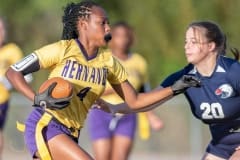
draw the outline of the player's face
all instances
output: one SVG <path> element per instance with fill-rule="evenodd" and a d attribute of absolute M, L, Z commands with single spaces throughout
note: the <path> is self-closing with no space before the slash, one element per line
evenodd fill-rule
<path fill-rule="evenodd" d="M 106 44 L 106 40 L 105 42 L 104 37 L 105 35 L 110 33 L 110 28 L 108 18 L 105 11 L 102 8 L 98 7 L 93 7 L 92 10 L 92 12 L 88 20 L 86 31 L 89 39 L 90 40 L 97 46 L 99 47 L 107 45 Z"/>
<path fill-rule="evenodd" d="M 131 42 L 130 43 L 131 39 L 131 38 L 129 34 L 129 30 L 126 28 L 122 26 L 118 26 L 120 27 L 116 27 L 113 31 L 112 29 L 112 34 L 111 47 L 115 49 L 117 49 L 123 51 L 127 50 Z"/>
<path fill-rule="evenodd" d="M 2 21 L 0 19 L 0 46 L 1 46 L 4 40 L 5 35 L 5 31 L 4 26 Z"/>
<path fill-rule="evenodd" d="M 184 45 L 185 50 L 185 54 L 188 62 L 193 64 L 197 64 L 205 60 L 209 54 L 210 52 L 209 48 L 209 44 L 208 40 L 205 35 L 206 31 L 206 29 L 205 28 L 197 27 L 190 27 L 186 32 L 185 43 L 185 47 Z"/>

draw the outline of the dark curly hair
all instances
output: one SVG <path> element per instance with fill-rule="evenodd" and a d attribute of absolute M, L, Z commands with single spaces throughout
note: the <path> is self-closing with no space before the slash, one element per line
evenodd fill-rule
<path fill-rule="evenodd" d="M 64 10 L 64 14 L 62 18 L 63 26 L 62 39 L 65 40 L 78 38 L 77 24 L 78 18 L 88 19 L 91 13 L 92 7 L 95 6 L 99 6 L 98 4 L 92 1 L 87 0 L 77 3 L 71 3 L 66 6 Z"/>

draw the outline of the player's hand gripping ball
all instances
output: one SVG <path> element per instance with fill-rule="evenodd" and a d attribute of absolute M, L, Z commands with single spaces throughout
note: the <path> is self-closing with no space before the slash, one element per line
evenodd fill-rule
<path fill-rule="evenodd" d="M 62 109 L 68 106 L 72 97 L 73 92 L 73 88 L 71 83 L 64 79 L 59 77 L 55 77 L 45 81 L 40 87 L 38 93 L 35 95 L 34 100 L 34 106 L 48 108 L 56 110 L 57 109 Z"/>
<path fill-rule="evenodd" d="M 197 77 L 189 75 L 184 75 L 181 79 L 177 80 L 171 87 L 173 91 L 174 95 L 175 95 L 185 92 L 186 89 L 190 87 L 199 87 L 201 86 L 201 82 Z"/>

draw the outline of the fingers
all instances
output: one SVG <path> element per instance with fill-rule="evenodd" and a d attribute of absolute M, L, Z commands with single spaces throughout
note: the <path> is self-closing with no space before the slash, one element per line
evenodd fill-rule
<path fill-rule="evenodd" d="M 197 87 L 201 86 L 201 82 L 197 77 L 189 75 L 184 75 L 183 77 L 183 81 L 193 86 Z"/>
<path fill-rule="evenodd" d="M 48 95 L 52 95 L 51 94 L 53 90 L 56 86 L 57 84 L 57 82 L 53 82 L 48 88 L 47 91 Z"/>

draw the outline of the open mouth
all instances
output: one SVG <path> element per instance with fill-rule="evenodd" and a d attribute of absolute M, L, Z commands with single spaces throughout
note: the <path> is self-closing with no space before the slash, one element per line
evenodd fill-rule
<path fill-rule="evenodd" d="M 104 36 L 104 40 L 108 43 L 112 38 L 111 34 L 109 33 Z"/>

